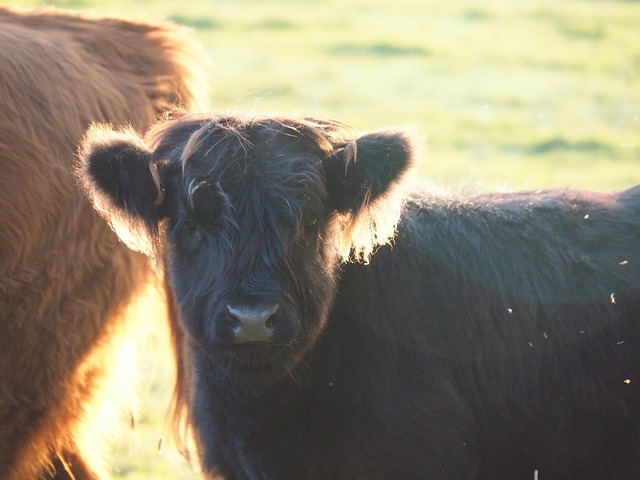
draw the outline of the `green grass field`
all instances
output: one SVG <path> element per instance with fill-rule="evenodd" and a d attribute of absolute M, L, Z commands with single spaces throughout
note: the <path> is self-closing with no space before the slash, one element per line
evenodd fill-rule
<path fill-rule="evenodd" d="M 48 3 L 62 7 L 147 18 L 167 18 L 192 27 L 210 60 L 211 109 L 334 117 L 352 124 L 362 130 L 388 125 L 411 125 L 428 139 L 429 149 L 420 173 L 437 184 L 469 187 L 480 190 L 549 187 L 620 188 L 639 182 L 638 148 L 640 128 L 640 4 L 636 1 L 551 0 L 508 0 L 439 2 L 432 0 L 399 0 L 391 4 L 383 0 L 193 1 L 188 3 L 165 0 L 112 1 L 72 0 L 44 2 L 22 0 L 15 3 L 26 6 Z"/>
<path fill-rule="evenodd" d="M 66 0 L 46 2 L 24 0 L 10 3 L 23 6 L 47 5 L 143 18 L 166 18 L 191 27 L 210 61 L 211 110 L 334 117 L 364 130 L 390 125 L 409 126 L 423 135 L 427 153 L 418 173 L 439 186 L 476 190 L 560 187 L 589 188 L 601 190 L 624 188 L 640 182 L 640 2 L 592 0 L 491 0 L 486 2 L 419 0 L 288 0 L 197 0 L 182 3 L 165 0 L 110 1 Z M 115 478 L 133 479 L 194 478 L 172 449 L 157 450 L 169 388 L 160 355 L 149 360 L 143 419 L 115 452 Z"/>

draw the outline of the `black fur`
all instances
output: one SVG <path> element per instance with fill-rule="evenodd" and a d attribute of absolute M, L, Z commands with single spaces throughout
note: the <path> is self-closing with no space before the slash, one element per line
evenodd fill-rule
<path fill-rule="evenodd" d="M 415 192 L 407 196 L 394 241 L 380 247 L 367 263 L 343 263 L 335 240 L 366 212 L 363 201 L 384 209 L 411 162 L 412 150 L 406 135 L 390 132 L 357 138 L 355 132 L 338 123 L 303 120 L 185 117 L 159 128 L 148 141 L 155 162 L 166 161 L 160 171 L 166 194 L 162 208 L 166 213 L 160 240 L 193 366 L 190 414 L 206 475 L 238 480 L 374 480 L 381 479 L 514 480 L 545 480 L 640 479 L 640 188 L 614 193 L 551 191 L 457 197 Z M 225 308 L 229 305 L 277 305 L 271 341 L 233 344 L 234 325 Z M 357 149 L 355 164 L 348 158 Z"/>

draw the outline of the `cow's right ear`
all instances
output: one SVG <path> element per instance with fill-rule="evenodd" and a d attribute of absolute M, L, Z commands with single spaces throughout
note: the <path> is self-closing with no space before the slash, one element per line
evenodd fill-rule
<path fill-rule="evenodd" d="M 87 195 L 94 206 L 110 223 L 117 234 L 130 248 L 151 255 L 158 236 L 158 224 L 161 218 L 163 191 L 157 166 L 151 160 L 152 156 L 141 137 L 131 129 L 117 130 L 107 125 L 93 125 L 86 133 L 79 150 L 79 162 L 76 174 L 82 184 Z"/>

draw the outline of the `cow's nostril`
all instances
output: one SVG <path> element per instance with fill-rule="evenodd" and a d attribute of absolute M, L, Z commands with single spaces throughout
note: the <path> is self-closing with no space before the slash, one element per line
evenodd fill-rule
<path fill-rule="evenodd" d="M 276 322 L 275 315 L 278 310 L 278 304 L 273 304 L 275 305 L 251 307 L 243 305 L 242 306 L 228 305 L 227 310 L 230 322 L 230 326 L 234 335 L 234 342 L 239 343 L 260 341 L 265 342 L 272 342 L 273 329 Z"/>
<path fill-rule="evenodd" d="M 270 329 L 273 329 L 277 322 L 279 317 L 276 314 L 278 310 L 278 305 L 276 305 L 274 310 L 272 314 L 267 319 L 265 323 L 266 327 Z"/>

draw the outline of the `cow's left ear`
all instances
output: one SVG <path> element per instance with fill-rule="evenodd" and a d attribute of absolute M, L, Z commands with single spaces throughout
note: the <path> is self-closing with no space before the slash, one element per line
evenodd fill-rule
<path fill-rule="evenodd" d="M 330 208 L 341 213 L 351 212 L 356 215 L 360 210 L 388 192 L 398 183 L 413 164 L 415 149 L 415 141 L 407 132 L 393 129 L 385 129 L 370 132 L 347 144 L 338 149 L 333 156 L 325 160 L 324 165 L 328 191 Z"/>

